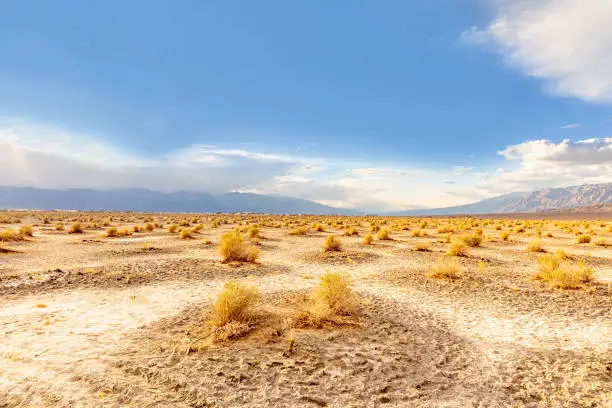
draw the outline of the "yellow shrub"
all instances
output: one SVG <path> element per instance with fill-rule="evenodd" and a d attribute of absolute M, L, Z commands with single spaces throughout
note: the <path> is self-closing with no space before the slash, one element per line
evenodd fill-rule
<path fill-rule="evenodd" d="M 451 256 L 466 256 L 468 252 L 468 248 L 464 241 L 463 240 L 458 238 L 453 238 L 450 243 L 447 252 L 447 254 Z"/>
<path fill-rule="evenodd" d="M 168 226 L 167 231 L 170 233 L 176 233 L 176 232 L 178 228 L 179 227 L 175 224 L 172 224 Z"/>
<path fill-rule="evenodd" d="M 326 237 L 324 245 L 324 252 L 326 252 L 341 251 L 341 247 L 342 247 L 340 239 L 335 236 L 331 235 Z"/>
<path fill-rule="evenodd" d="M 580 262 L 571 262 L 563 259 L 556 255 L 542 255 L 538 260 L 538 271 L 532 278 L 549 282 L 556 288 L 565 289 L 575 289 L 580 288 L 582 284 L 587 283 L 593 280 L 593 270 Z"/>
<path fill-rule="evenodd" d="M 529 242 L 527 248 L 527 252 L 546 252 L 541 246 L 541 244 L 539 240 L 533 240 Z"/>
<path fill-rule="evenodd" d="M 428 273 L 428 277 L 432 278 L 443 279 L 457 279 L 460 277 L 462 269 L 459 263 L 455 260 L 451 258 L 444 258 L 433 267 Z"/>
<path fill-rule="evenodd" d="M 257 248 L 245 242 L 239 232 L 233 231 L 222 235 L 219 247 L 219 251 L 223 263 L 231 262 L 235 261 L 240 262 L 256 262 L 259 256 Z"/>
<path fill-rule="evenodd" d="M 19 234 L 20 234 L 24 236 L 28 236 L 32 237 L 33 235 L 33 230 L 32 226 L 28 225 L 24 225 L 19 228 Z"/>
<path fill-rule="evenodd" d="M 357 302 L 354 294 L 351 288 L 350 280 L 347 274 L 336 272 L 327 272 L 320 277 L 319 285 L 314 290 L 310 297 L 310 302 L 305 309 L 298 316 L 297 320 L 299 325 L 321 327 L 324 322 L 336 323 L 336 319 L 341 316 L 347 316 L 355 313 L 357 308 Z"/>
<path fill-rule="evenodd" d="M 510 235 L 508 231 L 504 231 L 500 232 L 500 239 L 502 239 L 504 241 L 508 241 Z"/>
<path fill-rule="evenodd" d="M 365 235 L 362 241 L 362 244 L 365 245 L 370 245 L 372 243 L 373 239 L 373 237 L 371 233 L 369 233 Z"/>
<path fill-rule="evenodd" d="M 77 222 L 76 222 L 72 224 L 68 232 L 71 234 L 76 234 L 83 233 L 84 231 L 82 226 L 81 223 Z"/>
<path fill-rule="evenodd" d="M 187 239 L 191 239 L 193 238 L 192 234 L 192 230 L 188 228 L 182 228 L 179 233 L 179 237 L 184 240 Z"/>
<path fill-rule="evenodd" d="M 222 290 L 219 294 L 213 306 L 214 316 L 213 324 L 217 326 L 222 326 L 232 322 L 249 323 L 255 318 L 256 307 L 259 300 L 259 294 L 256 288 L 236 281 L 225 282 Z"/>
<path fill-rule="evenodd" d="M 477 247 L 481 245 L 482 241 L 482 234 L 478 233 L 473 233 L 475 234 L 465 235 L 460 238 L 461 239 L 462 239 L 467 246 L 472 247 Z"/>
<path fill-rule="evenodd" d="M 582 234 L 577 237 L 577 242 L 580 244 L 590 243 L 591 241 L 591 237 L 590 235 Z"/>
<path fill-rule="evenodd" d="M 378 230 L 377 237 L 378 240 L 389 240 L 391 239 L 389 231 L 387 228 L 382 228 Z"/>

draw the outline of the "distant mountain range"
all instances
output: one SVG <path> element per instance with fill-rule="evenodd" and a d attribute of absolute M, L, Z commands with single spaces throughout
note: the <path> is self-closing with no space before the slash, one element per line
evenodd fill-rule
<path fill-rule="evenodd" d="M 280 214 L 319 214 L 342 215 L 364 215 L 363 211 L 337 208 L 298 198 L 244 193 L 228 193 L 215 195 L 207 193 L 179 192 L 169 193 L 158 192 L 142 189 L 128 189 L 104 191 L 87 189 L 71 189 L 59 190 L 16 187 L 0 187 L 0 209 L 25 209 L 48 210 L 53 209 L 163 212 L 248 212 Z M 558 210 L 583 207 L 612 205 L 612 183 L 605 183 L 559 188 L 553 188 L 530 192 L 518 192 L 507 194 L 466 205 L 428 209 L 419 209 L 387 213 L 382 215 L 411 216 L 510 213 Z"/>
<path fill-rule="evenodd" d="M 612 203 L 612 183 L 605 183 L 601 184 L 588 184 L 563 188 L 552 188 L 529 192 L 518 192 L 507 194 L 465 205 L 450 207 L 427 209 L 411 210 L 391 213 L 390 215 L 449 215 L 472 214 L 507 213 L 532 212 L 567 209 L 575 207 L 582 207 Z"/>
<path fill-rule="evenodd" d="M 247 193 L 228 193 L 216 195 L 205 193 L 181 192 L 166 193 L 140 189 L 126 189 L 105 191 L 86 189 L 70 189 L 60 190 L 14 187 L 0 187 L 0 209 L 21 209 L 50 210 L 54 209 L 99 211 L 103 210 L 116 211 L 171 212 L 251 212 L 281 214 L 331 214 L 335 215 L 362 214 L 360 211 L 335 208 L 303 199 L 278 196 L 271 196 Z"/>

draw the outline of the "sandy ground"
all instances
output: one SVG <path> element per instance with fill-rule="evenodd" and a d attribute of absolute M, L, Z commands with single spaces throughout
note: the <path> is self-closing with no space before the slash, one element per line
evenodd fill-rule
<path fill-rule="evenodd" d="M 527 406 L 612 407 L 612 248 L 576 244 L 572 235 L 557 232 L 541 244 L 550 251 L 560 248 L 595 267 L 598 282 L 579 290 L 558 290 L 529 279 L 535 270 L 538 255 L 525 252 L 528 237 L 513 237 L 511 241 L 486 242 L 461 261 L 464 271 L 462 278 L 452 281 L 427 279 L 426 272 L 442 255 L 447 245 L 436 241 L 434 229 L 427 238 L 414 238 L 406 231 L 392 231 L 393 241 L 375 241 L 373 246 L 360 245 L 361 237 L 342 237 L 345 251 L 332 255 L 319 254 L 327 232 L 312 232 L 305 236 L 288 236 L 285 228 L 264 228 L 259 265 L 220 265 L 214 244 L 225 228 L 204 231 L 192 240 L 183 240 L 160 229 L 126 238 L 101 238 L 102 229 L 74 236 L 38 225 L 31 241 L 6 245 L 22 252 L 0 255 L 0 407 L 238 407 L 326 406 L 335 407 L 486 407 Z M 293 331 L 295 350 L 287 354 L 287 336 L 258 333 L 243 339 L 193 351 L 189 346 L 205 324 L 210 304 L 227 279 L 242 279 L 259 287 L 266 305 L 282 304 L 288 295 L 309 290 L 324 271 L 348 271 L 362 303 L 362 314 L 353 325 Z M 430 253 L 413 251 L 415 242 L 432 242 Z M 484 272 L 475 266 L 482 258 L 488 265 Z"/>

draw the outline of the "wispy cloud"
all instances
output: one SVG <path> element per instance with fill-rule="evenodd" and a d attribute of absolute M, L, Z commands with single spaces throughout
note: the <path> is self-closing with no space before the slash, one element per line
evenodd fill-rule
<path fill-rule="evenodd" d="M 576 97 L 587 101 L 612 102 L 612 14 L 612 2 L 603 0 L 534 0 L 528 1 L 506 0 L 490 0 L 497 13 L 495 19 L 485 28 L 472 27 L 463 33 L 462 38 L 473 43 L 496 50 L 503 54 L 509 63 L 530 76 L 544 79 L 550 92 L 556 94 Z"/>
<path fill-rule="evenodd" d="M 0 121 L 0 185 L 27 186 L 46 188 L 144 188 L 160 191 L 203 191 L 210 192 L 245 191 L 305 198 L 325 204 L 348 208 L 354 207 L 374 211 L 458 205 L 508 192 L 591 182 L 612 181 L 612 138 L 554 142 L 545 139 L 528 141 L 499 150 L 500 163 L 489 169 L 457 165 L 434 169 L 406 167 L 402 164 L 375 162 L 366 163 L 332 157 L 303 157 L 235 148 L 194 145 L 152 157 L 133 154 L 93 138 L 48 127 L 20 122 Z"/>
<path fill-rule="evenodd" d="M 581 125 L 577 123 L 573 123 L 575 124 L 568 124 L 560 127 L 563 129 L 570 129 L 580 127 Z"/>

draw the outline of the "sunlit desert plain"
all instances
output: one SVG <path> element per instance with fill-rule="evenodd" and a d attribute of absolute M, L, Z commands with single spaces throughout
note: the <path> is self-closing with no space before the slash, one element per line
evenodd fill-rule
<path fill-rule="evenodd" d="M 612 407 L 612 220 L 539 219 L 537 214 L 521 218 L 425 218 L 282 216 L 246 214 L 164 214 L 0 211 L 0 407 L 542 407 Z"/>

